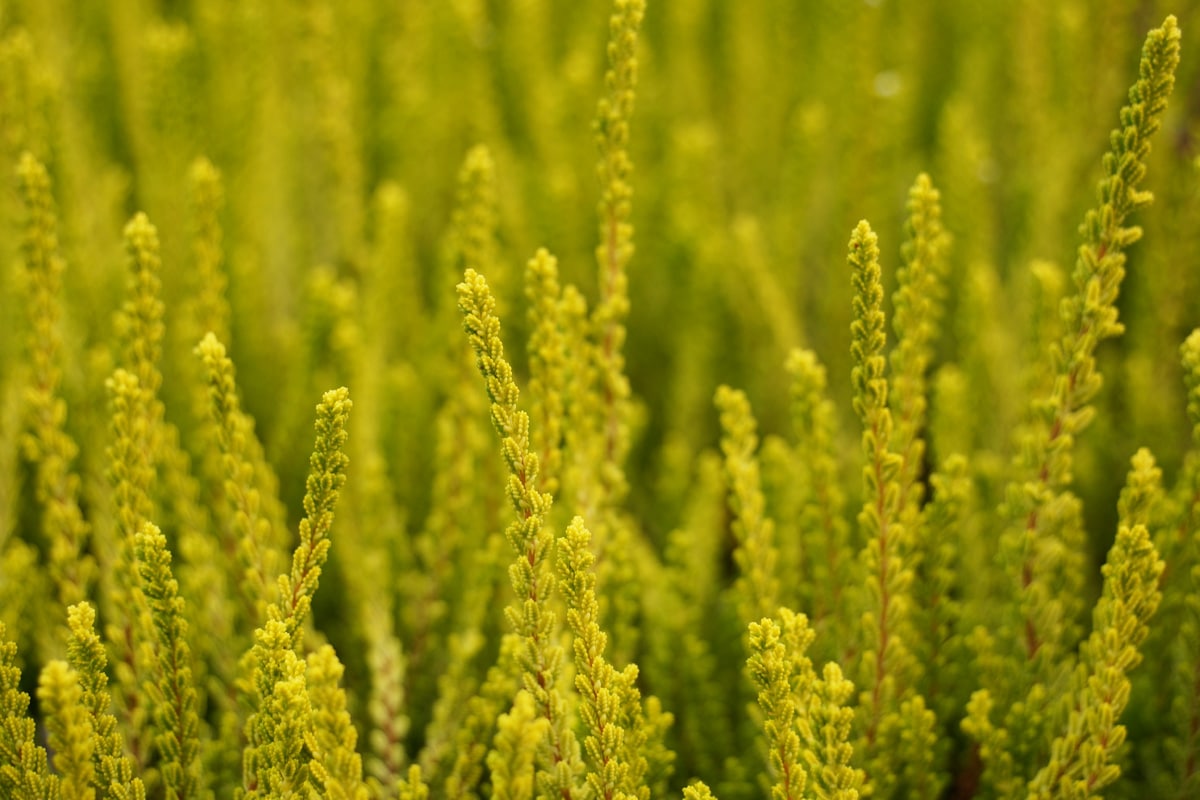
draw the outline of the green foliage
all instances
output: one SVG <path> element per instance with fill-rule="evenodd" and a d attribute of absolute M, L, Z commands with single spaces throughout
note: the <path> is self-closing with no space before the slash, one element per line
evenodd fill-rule
<path fill-rule="evenodd" d="M 852 766 L 853 747 L 850 742 L 854 712 L 847 704 L 853 693 L 853 684 L 843 676 L 841 669 L 836 663 L 830 662 L 825 665 L 821 678 L 814 683 L 811 704 L 811 713 L 807 728 L 814 743 L 812 747 L 813 754 L 809 759 L 817 796 L 823 800 L 855 800 L 861 794 L 864 777 L 862 770 Z"/>
<path fill-rule="evenodd" d="M 412 764 L 408 772 L 407 778 L 400 782 L 398 794 L 400 800 L 427 800 L 429 793 L 429 789 L 422 779 L 420 767 Z"/>
<path fill-rule="evenodd" d="M 601 482 L 618 501 L 624 493 L 624 479 L 621 467 L 629 447 L 628 408 L 630 390 L 622 351 L 626 335 L 623 323 L 629 312 L 627 268 L 634 252 L 632 218 L 632 165 L 628 150 L 637 76 L 637 41 L 645 10 L 644 0 L 615 0 L 611 18 L 607 55 L 609 66 L 604 81 L 606 91 L 599 102 L 594 128 L 601 157 L 598 170 L 603 188 L 600 203 L 600 232 L 596 255 L 599 266 L 599 301 L 593 313 L 593 322 L 599 330 L 598 368 L 605 401 L 603 460 L 613 468 L 601 470 Z"/>
<path fill-rule="evenodd" d="M 195 349 L 207 374 L 209 406 L 217 448 L 221 456 L 222 494 L 229 506 L 218 516 L 224 550 L 236 550 L 239 567 L 235 583 L 242 595 L 242 614 L 255 624 L 265 618 L 265 608 L 274 598 L 271 576 L 278 573 L 282 561 L 276 545 L 279 536 L 273 535 L 271 520 L 263 508 L 264 502 L 256 481 L 255 465 L 247 457 L 246 451 L 253 436 L 250 424 L 240 409 L 234 378 L 232 361 L 227 357 L 224 347 L 210 331 Z"/>
<path fill-rule="evenodd" d="M 316 409 L 316 436 L 303 503 L 305 515 L 299 526 L 299 541 L 293 555 L 290 574 L 282 575 L 278 579 L 279 598 L 278 605 L 270 610 L 267 617 L 283 621 L 295 647 L 299 645 L 303 625 L 310 613 L 312 602 L 331 543 L 329 537 L 340 490 L 345 482 L 348 459 L 344 452 L 347 439 L 346 423 L 352 406 L 348 390 L 343 387 L 325 393 Z"/>
<path fill-rule="evenodd" d="M 322 796 L 339 800 L 365 800 L 369 795 L 362 778 L 362 760 L 356 751 L 357 735 L 348 712 L 345 692 L 339 685 L 344 670 L 331 646 L 326 645 L 309 655 L 307 661 L 307 686 L 313 712 L 312 728 L 313 733 L 307 747 L 312 755 L 310 766 L 315 785 Z"/>
<path fill-rule="evenodd" d="M 518 800 L 534 798 L 534 757 L 549 725 L 548 719 L 537 715 L 532 696 L 527 692 L 521 691 L 515 696 L 512 711 L 499 717 L 494 749 L 488 754 L 488 766 L 492 776 L 494 797 L 506 800 Z"/>
<path fill-rule="evenodd" d="M 539 462 L 546 488 L 552 495 L 558 486 L 562 457 L 562 430 L 564 418 L 565 345 L 561 321 L 562 290 L 559 284 L 557 260 L 543 248 L 528 262 L 525 272 L 525 297 L 529 307 L 528 315 L 531 329 L 528 352 L 530 376 L 529 390 L 537 405 L 535 437 L 538 442 Z"/>
<path fill-rule="evenodd" d="M 7 637 L 6 631 L 0 627 L 0 738 L 0 780 L 9 796 L 53 800 L 60 797 L 59 777 L 50 773 L 46 750 L 35 742 L 36 724 L 28 715 L 30 697 L 18 689 L 22 672 L 16 663 L 17 648 Z M 77 787 L 82 791 L 87 787 Z"/>
<path fill-rule="evenodd" d="M 850 740 L 855 711 L 846 705 L 854 693 L 853 684 L 844 678 L 839 665 L 828 662 L 819 677 L 806 654 L 815 637 L 806 617 L 782 608 L 778 620 L 767 618 L 750 625 L 748 670 L 758 690 L 758 703 L 763 712 L 769 762 L 776 781 L 772 789 L 774 798 L 815 797 L 824 800 L 853 800 L 859 796 L 864 778 L 862 771 L 851 766 L 853 747 Z"/>
<path fill-rule="evenodd" d="M 811 662 L 804 654 L 814 637 L 803 616 L 796 617 L 789 612 L 785 616 L 786 634 L 774 620 L 765 617 L 761 623 L 750 623 L 748 670 L 758 689 L 758 702 L 764 714 L 764 729 L 770 765 L 777 779 L 771 793 L 776 800 L 788 800 L 804 796 L 807 775 L 801 762 L 801 741 L 796 729 L 796 716 L 808 707 L 814 677 Z"/>
<path fill-rule="evenodd" d="M 591 535 L 580 518 L 576 516 L 558 543 L 561 585 L 567 609 L 567 623 L 574 637 L 573 650 L 576 674 L 575 683 L 580 696 L 579 714 L 588 732 L 583 744 L 588 764 L 587 781 L 595 795 L 610 798 L 647 798 L 650 791 L 640 783 L 646 769 L 646 755 L 633 745 L 637 731 L 631 729 L 639 722 L 640 712 L 636 665 L 617 672 L 605 657 L 607 637 L 600 627 L 593 571 L 594 557 L 590 551 Z"/>
<path fill-rule="evenodd" d="M 243 783 L 245 799 L 287 796 L 302 791 L 308 780 L 309 765 L 305 753 L 306 739 L 310 735 L 312 709 L 306 686 L 305 664 L 297 655 L 286 623 L 278 619 L 270 619 L 256 633 L 253 647 L 255 710 L 247 719 Z"/>
<path fill-rule="evenodd" d="M 740 619 L 751 620 L 777 607 L 778 581 L 776 577 L 778 556 L 774 541 L 774 522 L 765 516 L 765 503 L 755 451 L 758 443 L 755 421 L 751 413 L 748 400 L 743 392 L 722 385 L 717 391 L 715 402 L 721 416 L 721 424 L 724 434 L 721 445 L 725 458 L 726 481 L 729 487 L 729 506 L 734 517 L 733 530 L 738 542 L 735 553 L 740 575 L 736 591 L 740 596 L 738 608 Z"/>
<path fill-rule="evenodd" d="M 16 800 L 140 800 L 257 798 L 595 800 L 637 798 L 850 800 L 1189 799 L 1200 794 L 1200 287 L 1195 103 L 1167 101 L 1200 75 L 1176 20 L 1196 17 L 1198 2 L 766 2 L 615 0 L 407 3 L 354 0 L 60 3 L 13 0 L 0 13 L 0 156 L 14 178 L 0 202 L 0 534 L 0 797 Z"/>
<path fill-rule="evenodd" d="M 982 665 L 992 658 L 990 641 L 979 645 L 983 689 L 973 697 L 964 729 L 978 732 L 987 770 L 984 777 L 1002 794 L 1019 789 L 1034 776 L 1027 770 L 1030 757 L 1044 758 L 1044 743 L 1031 750 L 1023 743 L 1005 741 L 1005 733 L 984 719 L 986 703 L 995 697 L 1010 708 L 1004 728 L 1021 731 L 1031 725 L 1045 737 L 1061 722 L 1054 687 L 1068 680 L 1079 640 L 1085 540 L 1079 499 L 1068 489 L 1073 480 L 1074 442 L 1096 415 L 1090 403 L 1102 386 L 1093 352 L 1102 340 L 1122 333 L 1115 302 L 1125 271 L 1125 248 L 1141 236 L 1140 228 L 1123 226 L 1128 213 L 1151 200 L 1137 185 L 1144 176 L 1149 137 L 1159 126 L 1179 58 L 1179 31 L 1173 16 L 1149 35 L 1143 48 L 1139 78 L 1129 92 L 1129 103 L 1121 110 L 1121 126 L 1110 136 L 1111 151 L 1102 159 L 1106 176 L 1099 185 L 1099 208 L 1089 211 L 1080 230 L 1084 238 L 1073 275 L 1076 293 L 1062 300 L 1061 322 L 1065 331 L 1049 350 L 1053 386 L 1047 399 L 1035 401 L 1017 466 L 1023 477 L 1010 482 L 1002 512 L 1009 521 L 999 547 L 1017 600 L 999 651 L 1001 662 L 989 670 Z M 1046 793 L 1057 785 L 1040 777 L 1030 787 Z M 1053 752 L 1051 761 L 1062 766 L 1063 753 Z M 1103 764 L 1091 757 L 1088 769 L 1099 770 Z M 1116 776 L 1105 773 L 1104 784 Z"/>
<path fill-rule="evenodd" d="M 1158 606 L 1160 598 L 1157 586 L 1163 567 L 1143 525 L 1122 528 L 1104 569 L 1105 591 L 1096 607 L 1094 631 L 1082 647 L 1081 660 L 1073 682 L 1066 732 L 1057 737 L 1052 744 L 1050 760 L 1030 783 L 1030 798 L 1099 798 L 1099 791 L 1114 782 L 1122 773 L 1114 758 L 1125 739 L 1126 727 L 1116 724 L 1130 698 L 1130 683 L 1125 674 L 1142 660 L 1138 648 L 1146 636 L 1147 622 Z"/>
<path fill-rule="evenodd" d="M 925 375 L 933 358 L 933 346 L 940 327 L 944 290 L 945 252 L 948 246 L 948 237 L 942 226 L 938 193 L 927 174 L 921 173 L 910 190 L 907 206 L 909 213 L 902 253 L 904 263 L 898 273 L 898 287 L 894 299 L 895 308 L 894 327 L 898 342 L 890 357 L 890 365 L 893 375 L 892 413 L 896 423 L 896 451 L 901 459 L 898 508 L 906 523 L 910 525 L 921 504 L 922 484 L 918 481 L 926 447 L 923 436 L 928 404 Z"/>
<path fill-rule="evenodd" d="M 171 800 L 201 796 L 201 790 L 198 784 L 199 722 L 190 651 L 186 640 L 187 624 L 183 616 L 183 602 L 178 593 L 178 583 L 171 572 L 171 557 L 165 537 L 153 523 L 146 523 L 135 537 L 135 550 L 142 591 L 149 609 L 156 635 L 154 680 L 144 690 L 153 705 L 152 714 L 156 730 L 154 741 L 161 763 L 160 767 L 167 797 Z"/>
<path fill-rule="evenodd" d="M 70 632 L 68 643 L 68 657 L 70 666 L 78 675 L 81 688 L 81 703 L 88 712 L 90 727 L 95 737 L 92 755 L 99 796 L 140 800 L 146 795 L 142 780 L 134 775 L 133 762 L 125 755 L 125 742 L 116 719 L 110 711 L 111 698 L 107 689 L 108 680 L 105 670 L 107 659 L 102 642 L 94 630 L 96 612 L 88 603 L 81 603 L 68 608 L 68 625 Z"/>
<path fill-rule="evenodd" d="M 831 629 L 824 645 L 818 644 L 820 651 L 833 655 L 832 642 L 846 639 L 845 619 L 838 612 L 853 576 L 853 541 L 845 515 L 845 493 L 839 477 L 839 466 L 835 449 L 838 438 L 835 410 L 827 395 L 826 370 L 811 350 L 793 350 L 785 366 L 791 378 L 792 426 L 797 442 L 793 459 L 799 469 L 800 498 L 798 530 L 804 532 L 801 562 L 804 578 L 800 596 L 802 607 L 812 608 L 814 626 Z"/>
<path fill-rule="evenodd" d="M 25 443 L 27 458 L 37 464 L 38 498 L 45 508 L 42 525 L 49 547 L 52 577 L 58 585 L 61 602 L 67 604 L 80 600 L 86 594 L 94 565 L 84 549 L 89 531 L 79 506 L 79 477 L 71 472 L 71 464 L 79 449 L 65 429 L 66 404 L 58 394 L 62 378 L 60 326 L 63 261 L 58 251 L 56 215 L 46 168 L 30 153 L 23 153 L 17 170 L 27 217 L 22 247 L 26 270 L 29 274 L 30 382 L 26 404 L 31 432 Z"/>
<path fill-rule="evenodd" d="M 517 516 L 504 532 L 516 559 L 508 571 L 516 599 L 506 610 L 506 620 L 523 642 L 518 658 L 522 671 L 524 688 L 534 697 L 539 715 L 550 723 L 544 747 L 538 748 L 539 791 L 571 795 L 580 767 L 577 742 L 565 719 L 565 703 L 557 686 L 562 658 L 561 648 L 554 643 L 555 616 L 549 604 L 556 582 L 546 569 L 552 538 L 544 519 L 554 499 L 537 488 L 539 462 L 530 445 L 529 416 L 518 408 L 519 392 L 503 350 L 499 321 L 494 315 L 495 301 L 484 278 L 469 268 L 458 288 L 460 309 L 491 403 L 491 419 L 502 440 L 502 454 L 509 471 L 507 495 Z"/>
<path fill-rule="evenodd" d="M 906 459 L 920 452 L 910 426 L 901 453 L 892 452 L 893 419 L 889 408 L 889 381 L 885 375 L 883 294 L 877 237 L 864 220 L 852 231 L 848 259 L 855 289 L 851 352 L 853 361 L 854 405 L 862 426 L 864 506 L 857 519 L 867 543 L 860 558 L 865 579 L 859 668 L 859 750 L 864 753 L 872 792 L 883 797 L 938 794 L 933 764 L 936 720 L 917 689 L 922 669 L 912 650 L 918 638 L 913 621 L 913 571 L 910 561 L 915 513 L 906 513 Z M 897 304 L 905 313 L 898 325 L 904 338 L 895 362 L 905 367 L 907 360 L 921 360 L 921 333 L 913 328 L 903 287 Z M 914 230 L 929 223 L 920 204 L 928 201 L 931 189 L 920 180 L 914 203 Z M 908 385 L 906 399 L 901 401 L 908 427 L 919 412 L 919 386 Z M 913 255 L 904 279 L 911 281 L 922 257 Z"/>
<path fill-rule="evenodd" d="M 59 789 L 64 800 L 92 800 L 94 793 L 92 787 L 95 777 L 92 758 L 95 741 L 86 709 L 82 706 L 82 690 L 79 684 L 79 677 L 65 662 L 56 660 L 46 665 L 39 678 L 38 699 L 44 708 L 49 725 L 48 744 L 53 754 L 53 764 L 60 777 Z"/>

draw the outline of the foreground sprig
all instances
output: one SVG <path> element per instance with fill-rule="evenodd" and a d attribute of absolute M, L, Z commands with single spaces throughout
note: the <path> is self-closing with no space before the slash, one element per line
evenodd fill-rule
<path fill-rule="evenodd" d="M 193 676 L 192 655 L 186 638 L 188 627 L 184 615 L 184 603 L 171 569 L 171 556 L 165 537 L 155 524 L 145 523 L 135 538 L 135 550 L 142 591 L 149 609 L 156 637 L 154 644 L 155 657 L 154 682 L 147 682 L 147 692 L 153 703 L 154 742 L 161 761 L 161 772 L 168 800 L 186 800 L 203 796 L 201 781 L 198 700 Z"/>
<path fill-rule="evenodd" d="M 49 747 L 53 753 L 53 763 L 60 777 L 60 789 L 63 800 L 92 800 L 94 793 L 92 786 L 95 780 L 93 757 L 95 741 L 88 714 L 83 704 L 78 674 L 63 661 L 55 660 L 47 664 L 39 677 L 38 696 L 46 720 Z"/>
<path fill-rule="evenodd" d="M 854 407 L 862 426 L 864 504 L 857 521 L 867 542 L 859 558 L 865 579 L 859 714 L 862 728 L 860 742 L 877 797 L 888 798 L 902 786 L 913 792 L 928 791 L 923 782 L 929 778 L 934 721 L 916 687 L 921 669 L 911 652 L 916 639 L 912 618 L 911 534 L 900 517 L 902 457 L 891 450 L 892 425 L 884 350 L 886 342 L 882 281 L 877 238 L 866 221 L 861 221 L 850 236 L 848 258 L 854 288 L 852 334 Z"/>
<path fill-rule="evenodd" d="M 303 504 L 306 516 L 299 525 L 299 543 L 294 552 L 290 574 L 279 578 L 279 601 L 271 616 L 284 621 L 295 646 L 299 643 L 303 623 L 308 616 L 330 545 L 329 537 L 341 488 L 345 482 L 348 459 L 345 448 L 348 435 L 346 427 L 352 406 L 348 389 L 343 387 L 325 392 L 316 410 L 314 449 L 310 458 L 310 467 Z"/>
<path fill-rule="evenodd" d="M 983 688 L 973 693 L 962 728 L 978 742 L 984 765 L 982 784 L 986 792 L 1020 792 L 1034 778 L 1030 756 L 1060 733 L 1053 729 L 1054 694 L 1046 688 L 1077 673 L 1075 652 L 1080 640 L 1086 553 L 1081 501 L 1072 491 L 1075 441 L 1096 416 L 1092 404 L 1102 384 L 1094 353 L 1101 342 L 1123 333 L 1116 302 L 1125 273 L 1125 249 L 1142 237 L 1140 227 L 1127 225 L 1128 215 L 1152 201 L 1151 193 L 1138 188 L 1144 177 L 1151 138 L 1160 127 L 1179 61 L 1181 34 L 1174 17 L 1147 35 L 1142 51 L 1138 79 L 1131 88 L 1101 165 L 1105 174 L 1098 187 L 1098 205 L 1086 213 L 1072 278 L 1074 292 L 1061 303 L 1061 336 L 1049 349 L 1050 392 L 1031 403 L 1029 431 L 1021 437 L 1015 479 L 1008 484 L 1000 514 L 1005 526 L 1000 538 L 999 559 L 1007 571 L 1007 600 L 996 638 L 979 628 L 973 638 Z M 1051 791 L 1060 778 L 1038 776 L 1039 791 Z M 1099 658 L 1090 644 L 1084 662 Z M 1072 728 L 1072 734 L 1079 745 L 1082 729 Z M 1130 532 L 1118 536 L 1127 540 L 1138 526 L 1128 525 Z M 1133 631 L 1126 628 L 1118 638 L 1125 640 Z"/>
<path fill-rule="evenodd" d="M 102 795 L 130 800 L 141 800 L 146 795 L 141 777 L 135 777 L 133 761 L 126 754 L 125 739 L 111 711 L 111 698 L 107 688 L 108 680 L 106 673 L 107 658 L 103 644 L 95 630 L 96 611 L 88 603 L 80 603 L 68 609 L 68 663 L 78 675 L 82 691 L 81 702 L 88 711 L 95 742 L 93 753 L 97 783 Z"/>
<path fill-rule="evenodd" d="M 326 391 L 316 409 L 315 438 L 304 500 L 305 517 L 300 524 L 300 540 L 294 552 L 291 573 L 279 576 L 279 600 L 268 608 L 266 622 L 254 632 L 254 643 L 247 660 L 251 669 L 248 680 L 253 712 L 245 722 L 247 745 L 243 753 L 243 786 L 247 800 L 285 796 L 301 791 L 310 779 L 312 764 L 302 756 L 307 749 L 323 756 L 323 740 L 314 737 L 314 708 L 308 692 L 305 661 L 300 656 L 304 627 L 330 546 L 329 534 L 348 462 L 345 452 L 348 419 L 352 405 L 347 388 Z M 318 697 L 318 712 L 328 707 L 326 675 L 318 668 L 315 680 Z M 322 782 L 330 774 L 319 771 L 315 779 Z M 324 769 L 323 760 L 314 763 Z"/>
<path fill-rule="evenodd" d="M 581 698 L 580 713 L 588 733 L 584 743 L 589 763 L 587 780 L 596 796 L 610 800 L 630 800 L 649 797 L 649 789 L 642 784 L 645 768 L 646 755 L 629 746 L 635 732 L 631 730 L 640 711 L 640 695 L 636 686 L 638 670 L 633 664 L 618 672 L 604 655 L 608 637 L 600 627 L 593 554 L 590 549 L 591 536 L 581 517 L 575 517 L 558 544 L 559 559 L 558 570 L 567 607 L 567 620 L 574 636 L 575 683 Z"/>
<path fill-rule="evenodd" d="M 1099 205 L 1087 212 L 1080 230 L 1083 237 L 1072 274 L 1075 292 L 1062 303 L 1063 334 L 1050 353 L 1056 376 L 1051 395 L 1035 404 L 1034 412 L 1042 427 L 1023 449 L 1024 482 L 1011 485 L 1006 509 L 1013 526 L 1005 535 L 1008 549 L 1019 554 L 1017 568 L 1025 622 L 1023 646 L 1029 659 L 1044 645 L 1061 646 L 1043 620 L 1055 617 L 1055 612 L 1037 607 L 1041 584 L 1055 576 L 1046 574 L 1040 554 L 1054 545 L 1042 539 L 1056 536 L 1050 508 L 1072 482 L 1073 446 L 1076 437 L 1090 424 L 1095 412 L 1090 404 L 1102 385 L 1093 354 L 1101 341 L 1122 334 L 1116 301 L 1125 273 L 1125 249 L 1141 238 L 1142 228 L 1125 224 L 1130 213 L 1152 202 L 1152 193 L 1138 188 L 1145 174 L 1151 138 L 1160 127 L 1179 61 L 1181 33 L 1174 17 L 1170 16 L 1146 37 L 1139 66 L 1139 77 L 1129 91 L 1129 102 L 1121 109 L 1119 126 L 1110 133 L 1111 150 L 1101 159 L 1105 175 L 1097 190 Z"/>
<path fill-rule="evenodd" d="M 296 654 L 291 635 L 285 623 L 277 619 L 269 619 L 256 633 L 252 654 L 254 663 L 253 684 L 256 708 L 246 721 L 246 746 L 243 752 L 243 786 L 245 800 L 256 800 L 292 796 L 303 792 L 309 778 L 309 764 L 303 753 L 312 729 L 312 708 L 307 692 L 305 663 Z"/>
<path fill-rule="evenodd" d="M 781 607 L 776 618 L 765 618 L 749 625 L 749 653 L 746 667 L 757 689 L 773 782 L 772 795 L 777 800 L 792 798 L 819 798 L 823 800 L 857 800 L 865 780 L 864 772 L 850 765 L 854 750 L 850 740 L 855 713 L 847 704 L 855 690 L 836 663 L 827 663 L 819 677 L 807 653 L 816 636 L 806 616 Z"/>
<path fill-rule="evenodd" d="M 747 669 L 758 690 L 758 702 L 764 716 L 764 730 L 768 752 L 768 758 L 774 779 L 771 796 L 777 800 L 798 800 L 804 797 L 808 777 L 802 762 L 801 739 L 797 729 L 797 716 L 804 713 L 808 706 L 814 677 L 811 662 L 804 653 L 815 637 L 803 615 L 797 616 L 789 612 L 785 619 L 786 630 L 771 618 L 764 618 L 749 625 L 749 656 Z"/>
<path fill-rule="evenodd" d="M 1105 587 L 1094 613 L 1094 631 L 1083 646 L 1081 664 L 1076 668 L 1066 729 L 1052 744 L 1050 760 L 1030 784 L 1028 800 L 1090 800 L 1101 797 L 1100 791 L 1116 780 L 1122 772 L 1115 758 L 1126 738 L 1126 728 L 1117 722 L 1129 701 L 1130 683 L 1127 673 L 1143 660 L 1139 648 L 1148 633 L 1148 622 L 1162 598 L 1157 586 L 1164 567 L 1143 524 L 1128 526 L 1125 518 L 1103 570 Z"/>
<path fill-rule="evenodd" d="M 516 558 L 508 571 L 516 597 L 505 613 L 509 624 L 524 641 L 519 657 L 525 688 L 535 699 L 539 714 L 550 722 L 546 755 L 539 757 L 539 789 L 567 797 L 572 796 L 581 766 L 577 743 L 566 719 L 565 704 L 557 684 L 563 651 L 554 641 L 555 616 L 548 606 L 555 582 L 547 567 L 553 537 L 545 527 L 545 517 L 552 505 L 552 497 L 538 489 L 539 458 L 531 449 L 528 414 L 518 408 L 519 391 L 504 352 L 494 298 L 484 277 L 470 268 L 457 288 L 458 304 L 490 400 L 492 421 L 502 440 L 502 454 L 509 471 L 507 495 L 517 517 L 506 528 L 506 536 Z"/>
<path fill-rule="evenodd" d="M 36 724 L 28 713 L 30 697 L 20 690 L 21 671 L 17 663 L 17 647 L 7 637 L 5 626 L 0 622 L 0 786 L 5 796 L 25 800 L 57 800 L 60 794 L 59 779 L 50 772 L 46 750 L 36 742 Z"/>

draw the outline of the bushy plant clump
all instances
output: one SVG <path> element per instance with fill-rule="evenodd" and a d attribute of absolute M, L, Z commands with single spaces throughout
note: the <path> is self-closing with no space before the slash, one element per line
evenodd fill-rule
<path fill-rule="evenodd" d="M 13 2 L 0 7 L 0 158 L 14 176 L 0 203 L 9 256 L 0 266 L 0 797 L 28 800 L 239 798 L 821 798 L 1192 798 L 1200 796 L 1200 344 L 1197 114 L 1172 88 L 1198 78 L 1178 22 L 1199 9 L 1147 2 L 803 3 L 626 0 L 388 3 L 365 0 L 118 0 L 108 3 Z"/>

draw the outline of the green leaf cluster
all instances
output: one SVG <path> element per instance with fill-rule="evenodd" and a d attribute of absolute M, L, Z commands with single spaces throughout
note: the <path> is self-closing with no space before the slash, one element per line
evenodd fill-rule
<path fill-rule="evenodd" d="M 1200 76 L 1178 22 L 1200 13 L 1197 0 L 806 3 L 618 0 L 392 3 L 375 0 L 127 0 L 78 4 L 11 0 L 0 14 L 0 158 L 14 177 L 0 204 L 0 482 L 0 797 L 18 800 L 457 799 L 936 800 L 1190 799 L 1200 794 L 1200 298 L 1197 109 L 1171 95 Z"/>

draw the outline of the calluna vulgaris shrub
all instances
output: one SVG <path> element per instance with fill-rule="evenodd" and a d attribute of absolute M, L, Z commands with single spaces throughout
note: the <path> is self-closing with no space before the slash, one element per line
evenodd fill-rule
<path fill-rule="evenodd" d="M 0 197 L 0 321 L 0 797 L 27 800 L 246 798 L 822 798 L 1200 798 L 1200 329 L 1199 63 L 1179 60 L 1186 9 L 1149 0 L 803 1 L 309 0 L 13 1 L 0 4 L 0 160 L 13 178 Z"/>

